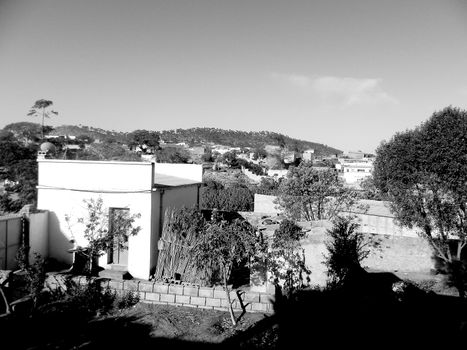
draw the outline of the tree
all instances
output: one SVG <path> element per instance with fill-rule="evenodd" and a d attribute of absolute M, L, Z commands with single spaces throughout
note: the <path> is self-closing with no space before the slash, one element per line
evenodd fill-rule
<path fill-rule="evenodd" d="M 240 185 L 236 185 L 225 187 L 220 183 L 214 181 L 206 182 L 206 186 L 203 189 L 201 199 L 201 207 L 205 209 L 215 209 L 225 211 L 252 211 L 254 204 L 254 194 L 248 187 Z"/>
<path fill-rule="evenodd" d="M 228 167 L 234 167 L 232 168 L 238 167 L 237 155 L 236 151 L 228 151 L 222 155 L 221 161 L 225 163 Z"/>
<path fill-rule="evenodd" d="M 188 152 L 184 149 L 180 149 L 173 147 L 167 147 L 156 151 L 156 158 L 158 163 L 188 163 L 190 156 Z"/>
<path fill-rule="evenodd" d="M 362 233 L 358 232 L 359 225 L 351 220 L 350 218 L 336 217 L 333 223 L 333 228 L 326 230 L 330 239 L 325 243 L 328 253 L 325 257 L 325 264 L 327 268 L 328 282 L 328 286 L 332 288 L 341 287 L 354 279 L 362 270 L 361 263 L 370 253 L 369 246 L 373 242 L 366 238 Z"/>
<path fill-rule="evenodd" d="M 14 141 L 0 141 L 0 181 L 8 180 L 5 187 L 5 191 L 0 201 L 0 210 L 4 212 L 17 212 L 26 204 L 35 204 L 36 198 L 37 174 L 36 145 L 25 146 L 18 142 Z"/>
<path fill-rule="evenodd" d="M 327 219 L 332 219 L 340 212 L 347 209 L 356 204 L 358 194 L 351 189 L 344 187 L 343 181 L 338 177 L 334 170 L 330 169 L 319 170 L 315 168 L 308 162 L 303 162 L 297 167 L 290 167 L 286 177 L 281 183 L 277 200 L 278 204 L 283 207 L 286 215 L 290 218 L 297 220 L 305 220 L 309 221 Z"/>
<path fill-rule="evenodd" d="M 391 202 L 391 208 L 400 224 L 410 228 L 417 228 L 420 236 L 426 240 L 432 248 L 435 256 L 446 265 L 446 270 L 456 274 L 466 270 L 458 267 L 466 264 L 462 259 L 462 252 L 467 243 L 467 168 L 467 111 L 452 107 L 434 113 L 428 120 L 414 129 L 395 134 L 390 141 L 382 143 L 377 149 L 373 172 L 376 186 Z M 464 274 L 450 277 L 462 298 L 465 294 L 467 278 Z M 456 253 L 451 251 L 450 242 L 458 243 Z"/>
<path fill-rule="evenodd" d="M 4 129 L 6 131 L 12 132 L 16 138 L 20 141 L 24 143 L 37 142 L 40 140 L 40 136 L 42 132 L 42 128 L 40 124 L 29 122 L 19 122 L 15 123 L 12 123 L 5 126 Z M 53 129 L 49 125 L 43 128 Z"/>
<path fill-rule="evenodd" d="M 121 145 L 117 143 L 109 143 L 105 142 L 103 143 L 93 143 L 87 147 L 83 150 L 80 150 L 77 155 L 78 159 L 97 160 L 107 160 L 130 161 L 141 161 L 141 157 L 138 155 L 126 149 Z"/>
<path fill-rule="evenodd" d="M 224 289 L 226 293 L 232 323 L 235 327 L 236 322 L 230 295 L 230 290 L 228 283 L 234 263 L 241 263 L 254 255 L 256 243 L 256 237 L 253 228 L 247 222 L 236 219 L 230 222 L 221 218 L 218 213 L 214 210 L 211 221 L 207 223 L 203 240 L 194 248 L 193 253 L 195 255 L 197 264 L 201 268 L 205 268 L 207 264 L 217 264 L 220 268 Z"/>
<path fill-rule="evenodd" d="M 93 274 L 96 270 L 93 262 L 100 256 L 111 249 L 115 250 L 120 249 L 127 249 L 126 243 L 129 237 L 137 234 L 142 229 L 138 226 L 134 226 L 136 219 L 140 218 L 140 214 L 134 214 L 130 215 L 128 210 L 118 211 L 110 217 L 108 208 L 104 207 L 103 199 L 100 197 L 96 199 L 86 199 L 82 201 L 85 203 L 86 212 L 85 216 L 77 218 L 73 224 L 71 215 L 65 215 L 65 220 L 72 235 L 74 236 L 75 225 L 79 225 L 84 237 L 89 244 L 85 247 L 78 247 L 79 252 L 85 255 L 88 260 L 88 273 Z"/>
<path fill-rule="evenodd" d="M 160 138 L 157 132 L 155 132 L 144 130 L 136 130 L 128 134 L 128 138 L 129 146 L 133 148 L 138 147 L 140 151 L 144 154 L 148 153 L 149 154 L 154 154 L 159 145 Z"/>
<path fill-rule="evenodd" d="M 277 285 L 283 284 L 282 288 L 286 295 L 290 296 L 295 290 L 303 288 L 309 285 L 311 271 L 306 267 L 305 262 L 304 250 L 301 245 L 300 240 L 304 238 L 306 234 L 301 227 L 291 220 L 286 219 L 281 222 L 279 228 L 274 233 L 270 251 L 268 255 L 267 262 L 268 269 L 272 275 L 273 282 Z"/>
<path fill-rule="evenodd" d="M 53 105 L 53 102 L 49 100 L 41 99 L 36 101 L 27 115 L 30 116 L 38 116 L 42 118 L 41 139 L 44 140 L 44 118 L 50 118 L 52 114 L 54 115 L 58 115 L 58 112 L 54 111 L 49 108 Z"/>
<path fill-rule="evenodd" d="M 379 201 L 383 200 L 383 196 L 379 190 L 375 185 L 373 176 L 369 176 L 365 178 L 360 182 L 360 186 L 362 190 L 360 194 L 363 199 L 373 200 L 377 200 Z"/>

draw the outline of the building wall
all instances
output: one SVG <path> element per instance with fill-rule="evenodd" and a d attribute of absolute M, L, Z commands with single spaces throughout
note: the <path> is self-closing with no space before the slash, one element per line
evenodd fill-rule
<path fill-rule="evenodd" d="M 70 241 L 73 237 L 79 245 L 86 246 L 87 242 L 83 235 L 84 227 L 75 221 L 86 214 L 84 199 L 92 199 L 102 198 L 105 207 L 130 208 L 132 214 L 140 213 L 141 217 L 134 224 L 142 228 L 136 236 L 130 237 L 129 244 L 128 271 L 135 277 L 148 279 L 150 266 L 151 214 L 151 192 L 153 177 L 153 168 L 151 163 L 121 162 L 103 162 L 40 160 L 39 165 L 38 208 L 49 210 L 49 235 L 48 240 L 49 256 L 71 265 L 73 256 L 68 250 L 74 247 Z M 69 215 L 71 219 L 71 227 L 65 222 L 65 215 Z M 101 265 L 107 261 L 104 255 L 100 260 Z"/>
<path fill-rule="evenodd" d="M 28 215 L 29 219 L 29 228 L 30 232 L 29 236 L 30 248 L 30 252 L 29 256 L 31 262 L 34 258 L 34 253 L 37 253 L 44 257 L 49 255 L 48 242 L 48 229 L 49 231 L 48 220 L 49 214 L 46 210 L 45 212 L 32 213 Z"/>

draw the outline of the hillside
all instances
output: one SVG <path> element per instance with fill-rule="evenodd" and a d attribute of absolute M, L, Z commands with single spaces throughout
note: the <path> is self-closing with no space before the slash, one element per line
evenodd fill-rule
<path fill-rule="evenodd" d="M 191 128 L 187 129 L 183 129 L 156 131 L 160 136 L 161 139 L 167 143 L 176 143 L 185 142 L 191 146 L 196 145 L 217 144 L 234 147 L 250 147 L 255 148 L 270 145 L 282 146 L 290 150 L 295 150 L 301 152 L 310 148 L 314 149 L 316 155 L 329 155 L 342 153 L 342 151 L 329 146 L 309 141 L 295 139 L 285 135 L 274 132 L 264 131 L 258 132 L 220 129 L 216 128 Z M 129 133 L 105 130 L 100 128 L 96 128 L 89 126 L 63 125 L 55 128 L 49 135 L 75 135 L 73 136 L 86 135 L 91 136 L 94 140 L 107 141 L 111 140 L 122 143 L 127 143 Z"/>
<path fill-rule="evenodd" d="M 190 145 L 212 143 L 235 147 L 263 147 L 266 145 L 281 145 L 292 150 L 303 151 L 310 148 L 314 149 L 316 154 L 321 155 L 326 155 L 342 153 L 340 150 L 321 144 L 313 142 L 295 139 L 278 133 L 266 131 L 255 132 L 249 131 L 228 130 L 215 128 L 192 128 L 186 129 L 166 130 L 159 132 L 162 140 L 173 143 L 186 142 Z"/>

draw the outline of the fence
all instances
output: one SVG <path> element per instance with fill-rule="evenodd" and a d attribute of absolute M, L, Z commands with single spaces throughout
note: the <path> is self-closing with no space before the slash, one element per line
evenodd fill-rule
<path fill-rule="evenodd" d="M 22 239 L 26 229 L 26 219 L 21 215 L 17 215 L 13 216 L 6 216 L 0 217 L 0 269 L 9 270 L 13 270 L 17 268 L 16 255 L 17 251 L 21 244 Z"/>

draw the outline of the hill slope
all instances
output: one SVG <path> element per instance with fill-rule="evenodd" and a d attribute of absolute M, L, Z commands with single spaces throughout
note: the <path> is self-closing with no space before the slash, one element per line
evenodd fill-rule
<path fill-rule="evenodd" d="M 295 139 L 285 135 L 274 132 L 264 131 L 257 132 L 253 131 L 248 132 L 246 131 L 230 130 L 214 128 L 191 128 L 187 129 L 182 129 L 155 131 L 160 135 L 161 139 L 168 143 L 175 143 L 184 142 L 190 145 L 217 144 L 234 147 L 263 147 L 266 145 L 274 145 L 283 146 L 291 150 L 303 151 L 311 148 L 315 150 L 315 154 L 320 155 L 329 155 L 342 153 L 342 151 L 329 146 L 309 141 Z M 128 133 L 107 130 L 85 126 L 64 125 L 55 128 L 51 134 L 60 135 L 88 135 L 95 139 L 99 139 L 103 141 L 111 139 L 123 143 L 127 142 Z"/>

